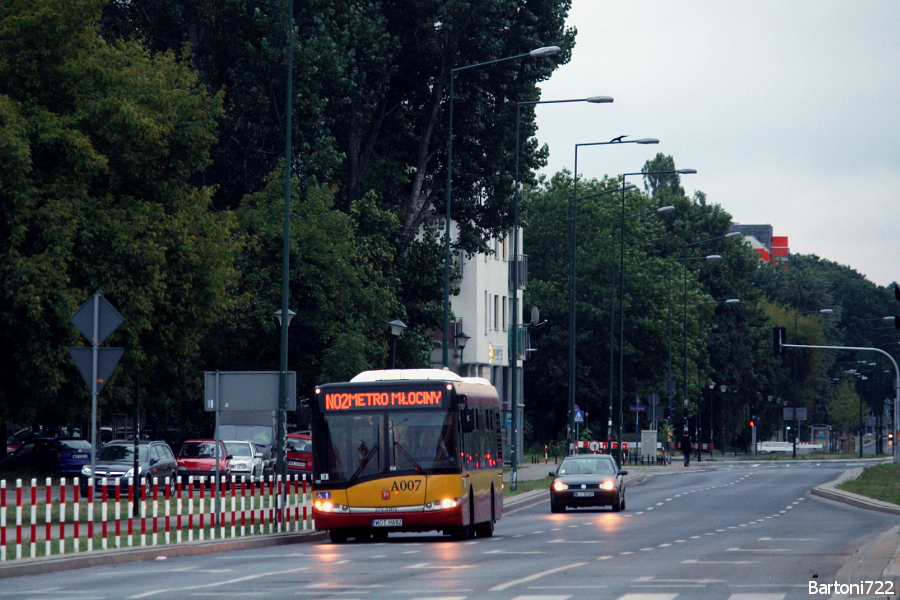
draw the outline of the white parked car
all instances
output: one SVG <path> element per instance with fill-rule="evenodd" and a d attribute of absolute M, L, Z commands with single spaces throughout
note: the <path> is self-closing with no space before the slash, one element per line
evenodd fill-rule
<path fill-rule="evenodd" d="M 248 476 L 257 477 L 262 475 L 264 469 L 263 454 L 257 446 L 252 442 L 240 440 L 225 440 L 224 443 L 226 447 L 228 455 L 230 456 L 231 474 L 239 478 Z"/>

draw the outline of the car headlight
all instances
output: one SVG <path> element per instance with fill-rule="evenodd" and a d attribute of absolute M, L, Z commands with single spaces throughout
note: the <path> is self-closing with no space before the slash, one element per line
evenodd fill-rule
<path fill-rule="evenodd" d="M 557 491 L 562 491 L 568 489 L 568 485 L 559 480 L 555 480 L 553 484 L 553 489 Z"/>
<path fill-rule="evenodd" d="M 445 498 L 443 499 L 427 503 L 423 506 L 425 511 L 432 511 L 453 508 L 459 505 L 461 498 Z"/>
<path fill-rule="evenodd" d="M 86 465 L 82 467 L 81 474 L 87 477 L 91 477 L 92 473 L 90 465 Z"/>
<path fill-rule="evenodd" d="M 615 482 L 611 480 L 606 480 L 601 484 L 601 488 L 604 490 L 613 490 L 615 487 Z"/>
<path fill-rule="evenodd" d="M 247 463 L 243 462 L 232 462 L 231 465 L 233 469 L 240 470 L 246 470 L 249 468 L 248 467 Z"/>
<path fill-rule="evenodd" d="M 345 505 L 338 504 L 334 504 L 329 501 L 316 500 L 314 504 L 315 508 L 323 512 L 330 512 L 335 513 L 340 512 L 345 513 L 349 513 L 349 507 Z"/>
<path fill-rule="evenodd" d="M 125 473 L 122 477 L 126 479 L 134 476 L 134 469 L 132 468 L 125 472 Z M 138 468 L 138 474 L 142 473 L 143 469 L 141 465 Z"/>
<path fill-rule="evenodd" d="M 185 466 L 181 465 L 178 465 L 178 471 L 185 471 L 187 470 Z"/>

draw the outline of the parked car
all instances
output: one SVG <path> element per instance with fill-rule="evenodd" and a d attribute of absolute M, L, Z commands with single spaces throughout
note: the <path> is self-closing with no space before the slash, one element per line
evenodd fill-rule
<path fill-rule="evenodd" d="M 93 472 L 96 490 L 101 488 L 103 478 L 106 478 L 107 489 L 113 490 L 117 480 L 123 491 L 128 489 L 129 478 L 135 477 L 134 468 L 134 451 L 135 445 L 133 440 L 113 440 L 98 450 L 95 462 L 97 469 Z M 138 478 L 142 478 L 151 486 L 155 477 L 161 486 L 169 478 L 169 490 L 175 492 L 177 469 L 177 462 L 173 452 L 166 442 L 158 441 L 139 441 L 137 445 L 138 451 Z M 80 482 L 82 492 L 87 492 L 88 478 L 92 476 L 90 463 L 82 468 Z"/>
<path fill-rule="evenodd" d="M 50 438 L 41 437 L 31 439 L 21 446 L 11 455 L 0 462 L 0 470 L 7 471 L 29 471 L 36 474 L 51 475 L 65 477 L 77 477 L 85 464 L 89 463 L 92 451 L 90 443 L 86 440 L 79 438 Z"/>
<path fill-rule="evenodd" d="M 230 481 L 231 473 L 230 457 L 224 444 L 220 441 L 205 439 L 186 440 L 181 446 L 176 457 L 178 471 L 183 487 L 189 483 L 189 477 L 202 477 L 211 482 L 216 474 L 216 458 L 218 454 L 218 461 L 219 477 L 226 482 Z"/>
<path fill-rule="evenodd" d="M 307 479 L 311 478 L 312 468 L 312 440 L 311 435 L 304 433 L 291 433 L 287 434 L 286 451 L 286 469 L 288 474 L 302 475 Z"/>
<path fill-rule="evenodd" d="M 6 442 L 7 446 L 6 450 L 8 455 L 12 454 L 26 442 L 41 436 L 39 434 L 30 429 L 21 429 L 8 436 Z"/>
<path fill-rule="evenodd" d="M 551 471 L 550 476 L 554 477 L 550 490 L 552 512 L 564 512 L 567 507 L 610 506 L 615 513 L 624 510 L 626 505 L 625 495 L 626 489 L 624 477 L 628 472 L 620 469 L 610 455 L 591 455 L 568 456 L 562 461 L 555 472 Z"/>
<path fill-rule="evenodd" d="M 231 473 L 238 477 L 255 477 L 260 476 L 264 473 L 263 452 L 252 442 L 241 440 L 225 440 L 224 444 L 227 450 L 228 455 L 231 456 L 230 463 Z"/>

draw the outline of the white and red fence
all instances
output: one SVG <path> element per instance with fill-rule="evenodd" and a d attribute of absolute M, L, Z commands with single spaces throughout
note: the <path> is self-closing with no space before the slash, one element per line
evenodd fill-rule
<path fill-rule="evenodd" d="M 49 477 L 40 487 L 37 479 L 31 479 L 30 486 L 24 486 L 21 479 L 8 486 L 6 480 L 0 480 L 0 561 L 113 548 L 135 547 L 307 530 L 315 528 L 311 516 L 311 492 L 308 482 L 292 475 L 285 480 L 278 478 L 232 479 L 228 486 L 223 480 L 219 489 L 205 478 L 178 479 L 173 494 L 169 479 L 140 482 L 136 499 L 130 495 L 132 480 L 123 488 L 118 480 L 108 486 L 104 478 L 98 490 L 89 483 L 86 498 L 81 492 L 79 480 L 59 479 L 55 485 Z"/>

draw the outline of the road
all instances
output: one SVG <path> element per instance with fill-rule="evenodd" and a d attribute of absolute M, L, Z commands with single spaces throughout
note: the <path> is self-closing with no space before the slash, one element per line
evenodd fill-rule
<path fill-rule="evenodd" d="M 498 524 L 494 537 L 454 543 L 435 535 L 395 535 L 385 543 L 312 544 L 104 567 L 3 581 L 3 598 L 76 598 L 80 600 L 126 598 L 240 597 L 244 598 L 437 599 L 557 600 L 603 598 L 628 600 L 727 599 L 731 600 L 809 598 L 809 581 L 833 582 L 843 567 L 852 562 L 867 543 L 897 525 L 897 517 L 851 507 L 810 496 L 809 488 L 833 479 L 852 465 L 828 463 L 721 463 L 673 470 L 629 486 L 625 513 L 586 509 L 551 515 L 547 496 L 510 510 Z"/>

